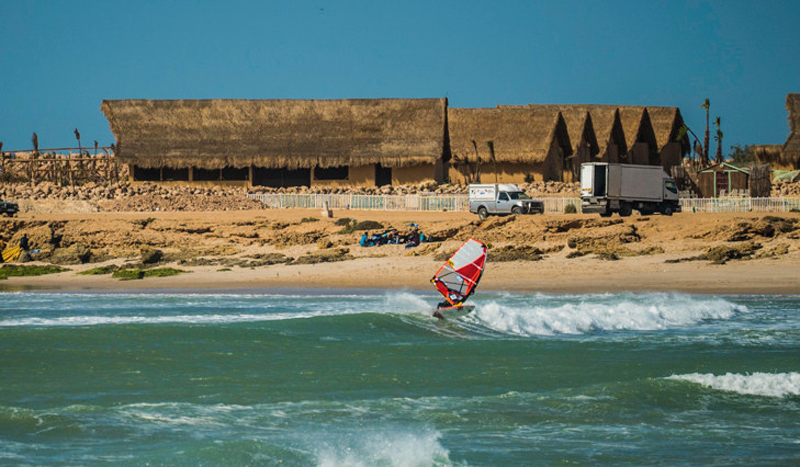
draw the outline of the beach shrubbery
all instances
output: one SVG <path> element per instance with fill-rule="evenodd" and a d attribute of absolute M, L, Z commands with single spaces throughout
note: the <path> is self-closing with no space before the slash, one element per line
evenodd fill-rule
<path fill-rule="evenodd" d="M 15 265 L 6 265 L 1 267 L 0 268 L 0 280 L 4 280 L 9 277 L 34 276 L 64 272 L 70 270 L 56 266 L 37 266 Z"/>
<path fill-rule="evenodd" d="M 188 272 L 188 271 L 167 267 L 165 268 L 149 269 L 127 268 L 122 268 L 117 270 L 112 273 L 112 278 L 116 278 L 122 280 L 133 280 L 142 279 L 148 277 L 166 277 Z"/>

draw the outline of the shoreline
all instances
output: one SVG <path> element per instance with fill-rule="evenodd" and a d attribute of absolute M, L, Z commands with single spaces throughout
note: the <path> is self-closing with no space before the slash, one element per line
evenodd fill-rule
<path fill-rule="evenodd" d="M 564 294 L 675 293 L 711 295 L 765 295 L 800 294 L 800 277 L 794 264 L 782 264 L 775 260 L 765 259 L 722 265 L 685 263 L 671 264 L 625 259 L 613 263 L 629 263 L 621 265 L 591 258 L 580 258 L 566 266 L 562 263 L 537 270 L 538 262 L 519 261 L 487 264 L 487 271 L 476 293 Z M 124 281 L 106 276 L 79 275 L 76 270 L 49 275 L 29 277 L 12 277 L 0 282 L 0 292 L 32 291 L 45 292 L 125 292 L 158 293 L 166 291 L 204 293 L 263 290 L 319 293 L 323 291 L 356 291 L 366 293 L 407 290 L 412 293 L 437 293 L 428 281 L 438 263 L 430 260 L 401 261 L 407 258 L 393 258 L 392 264 L 384 266 L 384 273 L 368 277 L 359 275 L 375 268 L 374 261 L 359 259 L 338 263 L 292 266 L 281 265 L 258 269 L 220 271 L 171 265 L 189 272 L 175 276 Z M 592 271 L 596 276 L 580 281 L 579 271 Z M 385 274 L 392 269 L 393 275 Z"/>
<path fill-rule="evenodd" d="M 62 291 L 201 290 L 206 291 L 275 289 L 290 290 L 406 290 L 422 293 L 436 293 L 429 280 L 443 261 L 434 257 L 455 250 L 465 239 L 473 237 L 490 245 L 486 271 L 477 292 L 577 294 L 614 293 L 680 293 L 714 295 L 800 294 L 800 213 L 777 213 L 677 214 L 673 216 L 639 216 L 605 219 L 589 215 L 544 215 L 494 217 L 482 222 L 467 212 L 336 211 L 336 218 L 320 217 L 320 211 L 307 209 L 281 210 L 265 209 L 250 211 L 233 211 L 66 214 L 28 214 L 0 221 L 0 227 L 17 236 L 26 231 L 33 242 L 45 242 L 52 237 L 67 245 L 83 243 L 107 257 L 102 261 L 63 266 L 71 271 L 41 276 L 11 277 L 0 282 L 0 291 Z M 442 240 L 407 249 L 402 245 L 385 245 L 367 248 L 357 245 L 362 231 L 342 231 L 342 218 L 378 222 L 385 227 L 406 228 L 413 222 Z M 83 275 L 78 273 L 104 265 L 126 265 L 140 260 L 142 249 L 161 249 L 167 257 L 155 267 L 171 267 L 191 272 L 174 276 L 122 281 L 107 275 Z M 346 259 L 303 264 L 225 265 L 220 260 L 245 260 L 277 254 L 297 258 L 338 250 L 346 250 Z M 720 264 L 696 258 L 714 248 L 740 248 L 748 245 L 755 246 L 744 258 L 732 258 Z M 183 265 L 179 258 L 217 260 L 203 265 Z M 540 253 L 526 257 L 530 249 Z"/>

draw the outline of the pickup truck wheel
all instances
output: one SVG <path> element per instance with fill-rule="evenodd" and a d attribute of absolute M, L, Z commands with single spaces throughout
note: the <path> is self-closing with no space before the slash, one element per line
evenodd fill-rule
<path fill-rule="evenodd" d="M 511 211 L 512 214 L 517 215 L 521 214 L 521 208 L 518 206 L 514 206 Z"/>
<path fill-rule="evenodd" d="M 484 207 L 480 207 L 477 212 L 480 219 L 486 219 L 488 216 L 488 212 L 486 208 Z"/>

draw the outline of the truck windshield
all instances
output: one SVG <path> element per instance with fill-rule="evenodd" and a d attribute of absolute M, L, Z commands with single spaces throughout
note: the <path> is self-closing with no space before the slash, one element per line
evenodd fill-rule
<path fill-rule="evenodd" d="M 671 192 L 677 194 L 678 194 L 678 190 L 676 185 L 674 181 L 666 181 L 665 184 L 665 188 Z"/>
<path fill-rule="evenodd" d="M 532 198 L 525 193 L 520 191 L 521 192 L 510 192 L 508 193 L 509 197 L 513 200 L 528 200 Z"/>

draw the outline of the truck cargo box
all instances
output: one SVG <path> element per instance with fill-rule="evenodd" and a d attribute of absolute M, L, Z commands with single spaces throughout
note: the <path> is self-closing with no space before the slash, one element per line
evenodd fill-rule
<path fill-rule="evenodd" d="M 630 199 L 660 202 L 663 198 L 663 179 L 668 177 L 660 166 L 652 166 L 625 164 L 608 164 L 608 194 L 609 198 Z"/>

